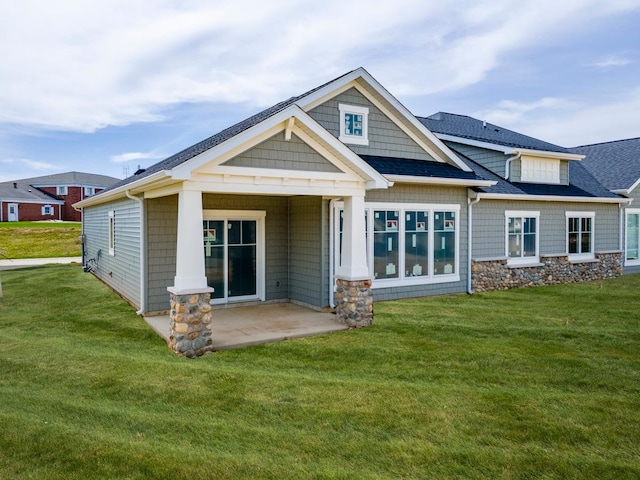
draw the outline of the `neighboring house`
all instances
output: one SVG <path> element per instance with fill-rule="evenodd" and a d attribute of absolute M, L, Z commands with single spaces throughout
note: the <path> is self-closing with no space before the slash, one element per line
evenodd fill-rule
<path fill-rule="evenodd" d="M 473 188 L 469 194 L 469 214 L 472 218 L 471 246 L 472 290 L 502 289 L 522 286 L 570 282 L 616 276 L 622 271 L 621 209 L 628 201 L 600 184 L 582 165 L 584 155 L 471 117 L 441 112 L 419 120 L 455 152 L 481 166 L 474 171 L 498 182 L 494 186 Z"/>
<path fill-rule="evenodd" d="M 84 211 L 85 266 L 139 309 L 139 313 L 169 310 L 171 319 L 170 346 L 186 356 L 200 355 L 210 349 L 211 303 L 223 305 L 241 302 L 291 301 L 318 309 L 335 306 L 337 320 L 350 326 L 364 326 L 372 322 L 372 301 L 463 292 L 473 288 L 470 264 L 502 268 L 499 273 L 539 271 L 548 260 L 581 270 L 595 279 L 594 265 L 616 268 L 620 261 L 618 218 L 618 205 L 627 202 L 598 184 L 584 169 L 571 167 L 582 157 L 555 146 L 550 149 L 505 147 L 497 142 L 477 147 L 454 141 L 455 151 L 420 121 L 361 67 L 306 93 L 277 104 L 114 185 L 103 192 L 75 204 Z M 582 277 L 565 273 L 561 281 L 575 281 Z M 505 162 L 512 173 L 505 176 Z"/>
<path fill-rule="evenodd" d="M 78 172 L 67 172 L 0 183 L 0 221 L 37 221 L 48 220 L 81 221 L 81 213 L 73 208 L 73 204 L 97 193 L 109 186 L 119 181 L 119 179 L 107 176 Z"/>
<path fill-rule="evenodd" d="M 601 183 L 612 192 L 619 194 L 633 200 L 625 207 L 624 234 L 624 267 L 625 273 L 640 273 L 640 187 L 640 138 L 629 139 L 576 147 L 570 150 L 586 156 L 583 162 L 586 169 Z"/>

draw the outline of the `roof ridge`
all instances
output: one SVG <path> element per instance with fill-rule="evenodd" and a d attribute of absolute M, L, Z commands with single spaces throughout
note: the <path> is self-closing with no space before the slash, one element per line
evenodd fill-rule
<path fill-rule="evenodd" d="M 640 140 L 640 137 L 633 137 L 631 138 L 614 140 L 603 142 L 599 142 L 572 147 L 569 149 L 575 149 L 594 146 L 603 145 L 622 142 L 633 140 Z"/>

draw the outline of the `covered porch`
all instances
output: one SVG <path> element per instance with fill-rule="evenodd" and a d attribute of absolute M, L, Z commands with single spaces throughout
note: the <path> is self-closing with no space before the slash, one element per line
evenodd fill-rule
<path fill-rule="evenodd" d="M 212 310 L 215 320 L 211 325 L 211 351 L 225 350 L 281 341 L 291 339 L 331 333 L 348 329 L 348 326 L 337 323 L 335 314 L 324 311 L 315 311 L 293 303 L 286 302 L 260 305 L 237 306 L 232 308 L 217 307 Z M 169 315 L 144 316 L 146 322 L 169 344 L 171 333 L 171 320 Z"/>

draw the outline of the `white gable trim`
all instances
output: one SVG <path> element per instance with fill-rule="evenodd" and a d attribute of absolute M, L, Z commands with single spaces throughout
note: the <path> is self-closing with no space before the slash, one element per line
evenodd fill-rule
<path fill-rule="evenodd" d="M 447 134 L 436 133 L 436 136 L 441 140 L 446 141 L 450 141 L 480 148 L 501 152 L 507 155 L 514 155 L 519 153 L 524 155 L 557 159 L 579 161 L 585 158 L 585 155 L 574 154 L 558 152 L 537 150 L 515 147 L 506 146 L 493 143 L 480 141 Z"/>
<path fill-rule="evenodd" d="M 328 100 L 351 88 L 355 88 L 389 118 L 422 148 L 438 161 L 449 163 L 464 171 L 473 171 L 461 160 L 435 135 L 430 131 L 405 107 L 362 67 L 340 78 L 296 102 L 307 112 Z M 357 80 L 364 81 L 379 94 L 402 115 L 404 121 L 401 120 L 357 82 Z M 411 130 L 407 127 L 406 123 L 413 125 L 428 141 L 420 138 Z M 433 147 L 427 143 L 432 142 Z"/>
<path fill-rule="evenodd" d="M 316 122 L 297 105 L 293 105 L 228 140 L 204 152 L 181 164 L 172 170 L 172 177 L 177 180 L 189 180 L 194 172 L 203 167 L 216 166 L 220 169 L 227 169 L 235 167 L 226 167 L 221 164 L 278 133 L 286 130 L 290 123 L 290 118 L 295 117 L 292 129 L 302 140 L 306 142 L 319 153 L 344 171 L 356 172 L 366 184 L 368 188 L 387 188 L 392 184 Z M 342 159 L 330 153 L 307 135 L 295 124 L 299 122 L 328 144 Z M 244 171 L 255 169 L 244 168 Z"/>

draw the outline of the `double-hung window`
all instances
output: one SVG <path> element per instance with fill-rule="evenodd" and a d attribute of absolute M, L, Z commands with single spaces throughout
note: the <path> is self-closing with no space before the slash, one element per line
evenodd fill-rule
<path fill-rule="evenodd" d="M 68 194 L 68 190 L 67 186 L 57 186 L 56 189 L 56 194 L 59 195 L 66 195 Z"/>
<path fill-rule="evenodd" d="M 365 208 L 367 259 L 374 288 L 454 281 L 459 280 L 459 223 L 460 205 L 398 204 L 366 203 Z M 338 203 L 336 214 L 337 221 L 335 243 L 337 264 L 341 261 L 340 252 L 342 241 L 342 207 Z"/>
<path fill-rule="evenodd" d="M 590 259 L 594 258 L 594 237 L 593 233 L 595 212 L 566 212 L 567 224 L 567 251 L 570 259 L 576 260 L 585 259 Z"/>
<path fill-rule="evenodd" d="M 42 207 L 42 215 L 54 215 L 54 208 L 50 205 L 46 205 Z"/>
<path fill-rule="evenodd" d="M 640 209 L 626 209 L 625 261 L 625 265 L 640 265 Z"/>
<path fill-rule="evenodd" d="M 339 104 L 340 124 L 339 140 L 346 144 L 369 145 L 368 134 L 368 120 L 369 110 L 367 107 Z"/>
<path fill-rule="evenodd" d="M 535 211 L 505 211 L 506 223 L 506 252 L 509 265 L 531 264 L 539 262 L 539 212 Z"/>

